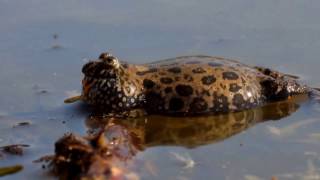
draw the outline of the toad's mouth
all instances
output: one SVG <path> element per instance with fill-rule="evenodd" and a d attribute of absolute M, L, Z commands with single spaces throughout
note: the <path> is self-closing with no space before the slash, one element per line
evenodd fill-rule
<path fill-rule="evenodd" d="M 93 84 L 96 80 L 91 81 L 89 80 L 93 78 L 87 77 L 85 77 L 82 81 L 82 88 L 83 86 L 82 92 L 82 96 L 86 97 L 89 93 Z"/>
<path fill-rule="evenodd" d="M 97 80 L 89 77 L 85 77 L 82 81 L 82 94 L 80 95 L 75 96 L 68 98 L 63 101 L 66 103 L 72 103 L 76 101 L 83 100 L 86 98 L 89 93 L 94 83 L 98 81 Z"/>

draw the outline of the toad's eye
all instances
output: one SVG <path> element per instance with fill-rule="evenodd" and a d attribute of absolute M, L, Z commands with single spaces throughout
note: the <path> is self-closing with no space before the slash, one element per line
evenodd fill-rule
<path fill-rule="evenodd" d="M 100 59 L 107 64 L 115 68 L 119 68 L 120 65 L 119 60 L 110 53 L 106 52 L 102 53 L 99 57 L 99 59 Z"/>
<path fill-rule="evenodd" d="M 100 59 L 104 61 L 108 61 L 107 62 L 111 60 L 113 59 L 111 58 L 114 58 L 111 53 L 105 52 L 101 54 L 100 53 L 99 59 Z"/>

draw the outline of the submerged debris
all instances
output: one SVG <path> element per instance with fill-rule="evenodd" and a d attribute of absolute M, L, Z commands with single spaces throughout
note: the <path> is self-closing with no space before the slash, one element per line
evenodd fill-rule
<path fill-rule="evenodd" d="M 52 37 L 54 41 L 54 43 L 51 47 L 51 49 L 58 50 L 58 49 L 62 49 L 63 48 L 62 44 L 61 46 L 59 42 L 58 44 L 59 34 L 58 33 L 54 33 L 52 36 Z"/>
<path fill-rule="evenodd" d="M 25 121 L 23 122 L 19 122 L 13 125 L 13 129 L 14 128 L 22 126 L 26 126 L 31 125 L 31 122 L 29 121 Z"/>
<path fill-rule="evenodd" d="M 50 90 L 46 88 L 45 88 L 38 84 L 34 84 L 32 88 L 35 92 L 35 94 L 41 95 L 42 94 L 46 94 L 50 92 Z"/>
<path fill-rule="evenodd" d="M 14 145 L 9 145 L 0 147 L 0 148 L 3 152 L 8 153 L 14 155 L 18 155 L 22 156 L 24 152 L 23 148 L 25 147 L 29 147 L 29 145 L 25 144 L 12 144 Z"/>
<path fill-rule="evenodd" d="M 7 175 L 16 173 L 22 170 L 23 168 L 23 166 L 21 165 L 16 165 L 14 166 L 0 167 L 0 177 Z"/>
<path fill-rule="evenodd" d="M 61 179 L 124 179 L 139 179 L 139 177 L 128 169 L 125 164 L 129 160 L 134 156 L 137 151 L 131 141 L 130 134 L 121 131 L 127 131 L 118 125 L 110 124 L 99 132 L 93 135 L 87 137 L 83 137 L 72 134 L 67 134 L 60 139 L 55 144 L 55 156 L 46 156 L 34 162 L 50 161 L 49 165 L 54 173 Z"/>

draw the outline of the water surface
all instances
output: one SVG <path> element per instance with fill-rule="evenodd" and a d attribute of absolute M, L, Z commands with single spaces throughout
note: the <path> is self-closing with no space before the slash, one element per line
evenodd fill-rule
<path fill-rule="evenodd" d="M 21 163 L 25 166 L 24 171 L 3 179 L 44 179 L 52 179 L 41 166 L 31 162 L 40 156 L 53 153 L 53 143 L 66 132 L 75 132 L 83 135 L 89 127 L 85 124 L 88 113 L 77 105 L 64 105 L 63 98 L 80 91 L 81 67 L 89 59 L 96 58 L 103 51 L 108 50 L 121 59 L 134 63 L 150 62 L 156 60 L 182 55 L 201 54 L 222 56 L 238 59 L 247 64 L 267 66 L 288 73 L 298 75 L 310 86 L 319 87 L 320 45 L 319 1 L 281 0 L 256 1 L 252 0 L 224 1 L 201 0 L 170 0 L 113 1 L 92 0 L 65 1 L 33 0 L 28 1 L 16 0 L 0 0 L 0 123 L 0 145 L 19 143 L 26 143 L 31 145 L 22 157 L 6 155 L 0 162 L 0 166 Z M 153 170 L 138 170 L 142 179 L 249 179 L 270 179 L 274 177 L 281 179 L 320 179 L 320 115 L 320 105 L 312 101 L 305 102 L 292 114 L 283 118 L 279 121 L 269 121 L 257 124 L 224 140 L 216 141 L 189 146 L 165 143 L 151 144 L 143 151 L 138 153 L 135 157 L 137 161 L 152 164 Z M 32 125 L 12 128 L 17 122 L 29 121 Z M 194 161 L 188 166 L 184 163 Z"/>

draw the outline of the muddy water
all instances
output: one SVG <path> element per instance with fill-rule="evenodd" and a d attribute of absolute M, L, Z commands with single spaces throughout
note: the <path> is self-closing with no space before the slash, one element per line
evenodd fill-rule
<path fill-rule="evenodd" d="M 22 172 L 4 178 L 13 179 L 52 179 L 41 166 L 31 162 L 40 156 L 53 153 L 53 143 L 66 132 L 84 133 L 93 126 L 87 120 L 90 110 L 82 105 L 64 105 L 63 98 L 79 92 L 81 76 L 80 70 L 84 62 L 91 58 L 96 58 L 101 51 L 108 50 L 120 58 L 134 63 L 145 62 L 181 55 L 202 54 L 224 56 L 238 59 L 247 64 L 262 65 L 300 76 L 309 86 L 319 87 L 320 45 L 319 1 L 282 0 L 256 1 L 249 0 L 229 1 L 194 0 L 132 1 L 62 1 L 34 0 L 30 1 L 10 0 L 0 0 L 0 146 L 16 143 L 30 144 L 23 156 L 4 155 L 0 161 L 0 166 L 18 164 L 23 164 L 25 168 Z M 320 105 L 313 101 L 299 103 L 299 108 L 290 103 L 278 113 L 277 108 L 253 111 L 238 116 L 243 122 L 235 125 L 234 118 L 223 117 L 175 120 L 161 117 L 152 117 L 138 130 L 142 135 L 145 148 L 134 157 L 138 166 L 136 170 L 142 179 L 249 179 L 316 179 L 320 178 Z M 145 121 L 127 122 L 129 128 Z M 25 126 L 15 126 L 20 122 L 30 122 Z M 276 117 L 282 118 L 276 121 L 266 121 Z"/>

